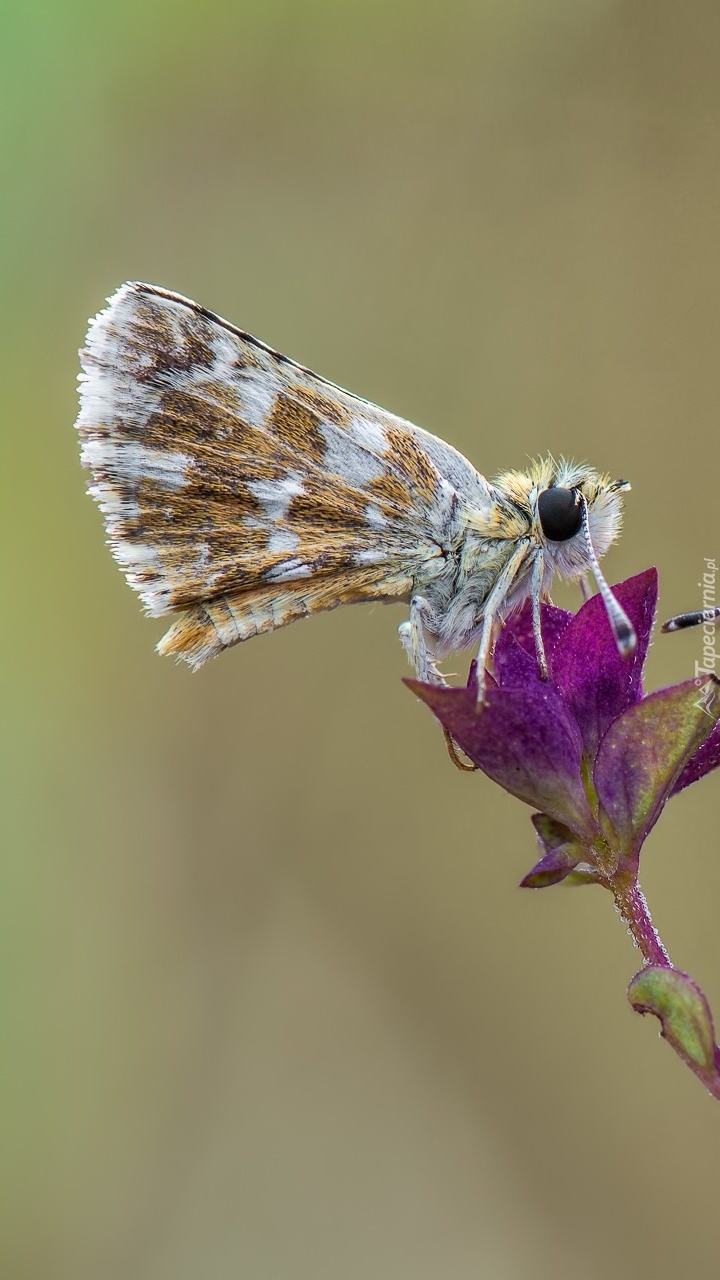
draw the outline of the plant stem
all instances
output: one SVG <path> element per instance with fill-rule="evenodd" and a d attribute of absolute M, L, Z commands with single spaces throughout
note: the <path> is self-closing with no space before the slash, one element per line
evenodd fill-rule
<path fill-rule="evenodd" d="M 671 968 L 671 960 L 652 922 L 645 898 L 637 882 L 633 880 L 631 883 L 611 883 L 611 887 L 619 913 L 626 924 L 635 944 L 641 952 L 646 964 Z"/>

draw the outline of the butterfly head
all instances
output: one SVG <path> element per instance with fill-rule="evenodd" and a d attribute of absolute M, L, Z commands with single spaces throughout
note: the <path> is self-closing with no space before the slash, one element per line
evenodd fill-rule
<path fill-rule="evenodd" d="M 497 486 L 526 517 L 534 540 L 551 577 L 554 572 L 565 578 L 579 579 L 589 572 L 593 575 L 603 598 L 619 649 L 625 654 L 633 653 L 635 645 L 634 632 L 612 593 L 599 566 L 599 559 L 619 535 L 622 521 L 622 495 L 631 487 L 625 480 L 616 480 L 585 465 L 549 458 L 534 462 L 526 472 L 512 472 L 498 478 Z"/>

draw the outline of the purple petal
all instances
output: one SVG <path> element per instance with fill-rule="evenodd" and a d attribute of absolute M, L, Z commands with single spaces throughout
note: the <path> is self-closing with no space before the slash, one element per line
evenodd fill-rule
<path fill-rule="evenodd" d="M 627 866 L 639 853 L 640 847 L 659 815 L 678 778 L 690 759 L 709 735 L 720 712 L 717 682 L 689 680 L 681 684 L 660 690 L 632 706 L 613 722 L 600 744 L 594 770 L 594 782 L 601 805 L 610 822 Z"/>
<path fill-rule="evenodd" d="M 674 786 L 672 795 L 679 792 L 692 783 L 698 780 L 714 769 L 720 767 L 720 722 L 718 722 L 704 742 L 687 763 Z"/>
<path fill-rule="evenodd" d="M 530 603 L 526 602 L 522 609 L 510 617 L 501 630 L 494 650 L 493 669 L 498 684 L 503 687 L 523 687 L 541 680 L 532 624 L 532 611 Z M 552 670 L 553 658 L 563 634 L 573 617 L 571 613 L 544 603 L 541 607 L 541 627 L 544 647 L 550 670 Z"/>
<path fill-rule="evenodd" d="M 613 720 L 641 697 L 641 681 L 657 600 L 657 571 L 649 569 L 617 585 L 612 590 L 632 622 L 637 636 L 637 646 L 631 658 L 623 658 L 618 651 L 602 600 L 598 594 L 586 602 L 572 619 L 554 656 L 551 671 L 553 679 L 578 721 L 587 752 L 592 758 L 604 733 Z"/>
<path fill-rule="evenodd" d="M 716 1098 L 720 1098 L 720 1073 L 718 1066 L 720 1055 L 716 1045 L 712 1015 L 706 998 L 695 982 L 685 974 L 671 967 L 649 966 L 644 968 L 632 979 L 628 989 L 628 997 L 632 1006 L 639 1013 L 652 1013 L 661 1021 L 661 1034 Z"/>
<path fill-rule="evenodd" d="M 505 627 L 498 638 L 493 658 L 493 670 L 498 686 L 502 688 L 524 688 L 542 686 L 543 683 L 537 656 L 534 651 L 530 652 L 519 643 L 512 631 Z"/>
<path fill-rule="evenodd" d="M 581 741 L 577 727 L 555 690 L 545 682 L 540 688 L 516 689 L 487 688 L 484 703 L 479 706 L 472 688 L 448 688 L 406 679 L 407 685 L 426 703 L 463 751 L 478 767 L 512 794 L 566 824 L 577 834 L 590 840 L 597 831 L 588 804 L 580 775 Z"/>

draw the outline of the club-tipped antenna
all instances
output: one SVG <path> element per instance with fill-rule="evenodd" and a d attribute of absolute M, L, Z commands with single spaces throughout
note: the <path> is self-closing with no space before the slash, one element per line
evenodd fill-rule
<path fill-rule="evenodd" d="M 598 586 L 619 652 L 624 657 L 630 657 L 636 648 L 637 638 L 634 629 L 628 617 L 611 590 L 601 570 L 592 542 L 590 533 L 588 504 L 583 493 L 578 491 L 582 506 L 582 532 L 584 536 L 589 564 Z"/>
<path fill-rule="evenodd" d="M 713 623 L 720 618 L 720 606 L 676 615 L 662 624 L 661 629 L 663 633 L 673 632 L 707 623 Z"/>

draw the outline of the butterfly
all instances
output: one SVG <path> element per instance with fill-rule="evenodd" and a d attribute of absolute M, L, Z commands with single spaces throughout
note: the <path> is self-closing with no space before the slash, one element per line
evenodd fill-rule
<path fill-rule="evenodd" d="M 157 646 L 160 653 L 182 659 L 194 669 L 235 644 L 317 612 L 364 601 L 406 602 L 410 615 L 399 627 L 400 640 L 420 680 L 443 681 L 437 663 L 456 650 L 477 646 L 480 699 L 498 625 L 529 597 L 539 669 L 548 674 L 539 614 L 554 575 L 576 580 L 594 574 L 620 652 L 629 655 L 636 645 L 633 628 L 600 571 L 599 558 L 619 534 L 626 483 L 570 461 L 543 458 L 489 481 L 450 444 L 313 373 L 189 299 L 150 284 L 124 283 L 90 324 L 81 358 L 79 431 L 82 461 L 90 474 L 89 491 L 101 509 L 112 554 L 151 616 L 178 615 Z"/>

